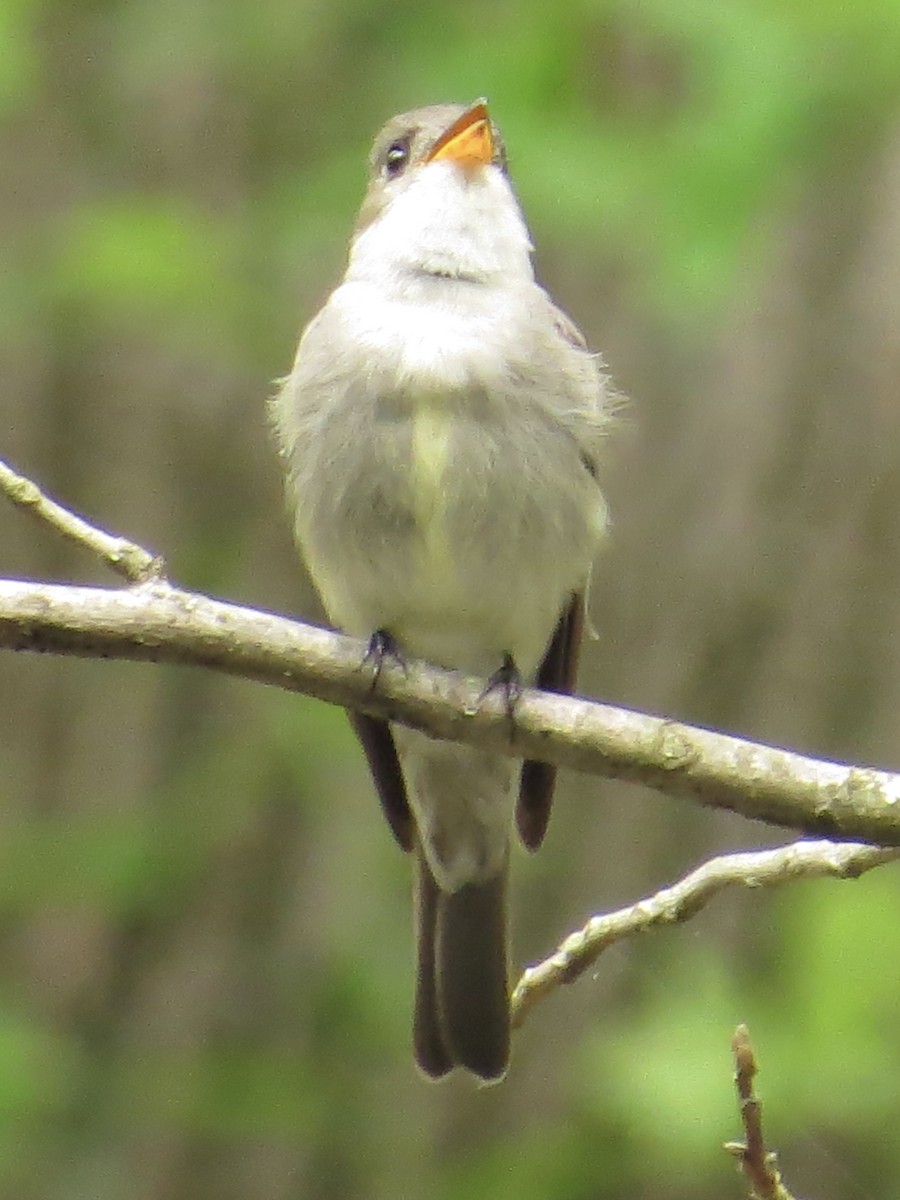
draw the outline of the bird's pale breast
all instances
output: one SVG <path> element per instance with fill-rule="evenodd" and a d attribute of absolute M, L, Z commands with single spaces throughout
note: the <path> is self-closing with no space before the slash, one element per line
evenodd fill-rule
<path fill-rule="evenodd" d="M 567 593 L 584 583 L 596 540 L 601 500 L 573 434 L 556 418 L 545 394 L 548 372 L 529 369 L 529 341 L 516 330 L 517 306 L 468 284 L 463 307 L 421 293 L 409 300 L 387 298 L 365 284 L 345 284 L 331 299 L 336 311 L 327 331 L 333 348 L 339 332 L 348 362 L 358 356 L 366 371 L 332 379 L 330 404 L 311 397 L 315 417 L 294 450 L 305 478 L 298 482 L 298 530 L 319 589 L 336 623 L 362 636 L 379 627 L 388 628 L 411 653 L 481 673 L 494 668 L 502 655 L 511 652 L 528 674 L 538 661 Z M 439 297 L 448 293 L 447 281 L 433 281 Z M 300 409 L 305 404 L 302 377 L 296 393 Z"/>

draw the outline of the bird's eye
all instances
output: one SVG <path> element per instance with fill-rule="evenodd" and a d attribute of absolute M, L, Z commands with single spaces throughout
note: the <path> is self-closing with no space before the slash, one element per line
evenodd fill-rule
<path fill-rule="evenodd" d="M 385 159 L 385 170 L 388 177 L 393 178 L 399 175 L 407 165 L 409 157 L 409 147 L 405 142 L 399 141 L 392 144 L 387 151 Z"/>

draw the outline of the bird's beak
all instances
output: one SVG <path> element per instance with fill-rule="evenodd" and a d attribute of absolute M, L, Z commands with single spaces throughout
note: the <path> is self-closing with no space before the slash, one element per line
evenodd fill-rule
<path fill-rule="evenodd" d="M 486 102 L 480 99 L 457 119 L 439 138 L 426 157 L 425 162 L 450 161 L 468 169 L 491 164 L 494 157 L 494 140 Z"/>

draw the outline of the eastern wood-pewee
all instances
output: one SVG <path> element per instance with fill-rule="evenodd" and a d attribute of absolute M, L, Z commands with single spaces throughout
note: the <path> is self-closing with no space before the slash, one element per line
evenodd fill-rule
<path fill-rule="evenodd" d="M 582 621 L 583 597 L 594 553 L 606 527 L 606 507 L 597 480 L 597 451 L 610 422 L 611 396 L 601 361 L 534 280 L 529 235 L 509 180 L 503 144 L 482 100 L 471 106 L 434 106 L 398 115 L 378 133 L 370 157 L 370 181 L 352 240 L 346 276 L 301 336 L 294 366 L 272 403 L 299 545 L 331 621 L 345 632 L 369 639 L 375 651 L 393 650 L 502 682 L 513 697 L 518 680 L 554 690 L 572 690 Z M 510 1035 L 506 892 L 512 826 L 531 850 L 541 843 L 549 816 L 555 771 L 540 763 L 524 763 L 516 790 L 513 760 L 353 714 L 393 835 L 416 859 L 417 980 L 413 1043 L 419 1065 L 434 1078 L 460 1065 L 486 1080 L 502 1077 L 508 1065 Z"/>

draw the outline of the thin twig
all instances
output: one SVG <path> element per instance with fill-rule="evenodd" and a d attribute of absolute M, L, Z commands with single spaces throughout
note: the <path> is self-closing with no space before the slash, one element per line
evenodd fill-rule
<path fill-rule="evenodd" d="M 710 902 L 721 891 L 732 886 L 758 887 L 779 885 L 796 879 L 829 876 L 851 879 L 876 866 L 900 857 L 900 850 L 889 850 L 867 845 L 821 841 L 799 841 L 774 850 L 736 853 L 711 859 L 672 886 L 621 910 L 591 918 L 583 928 L 569 936 L 549 958 L 524 972 L 515 989 L 512 999 L 513 1024 L 520 1025 L 532 1007 L 561 985 L 573 982 L 613 943 L 650 928 L 687 920 Z"/>
<path fill-rule="evenodd" d="M 97 556 L 108 566 L 131 583 L 143 583 L 164 577 L 162 560 L 129 540 L 104 532 L 49 498 L 33 481 L 17 473 L 4 461 L 0 460 L 0 490 L 14 503 L 45 522 L 69 540 L 85 548 Z"/>
<path fill-rule="evenodd" d="M 745 1025 L 739 1025 L 731 1041 L 735 1060 L 735 1079 L 741 1118 L 745 1134 L 745 1142 L 728 1142 L 723 1148 L 735 1158 L 750 1188 L 749 1194 L 750 1200 L 795 1200 L 782 1182 L 775 1153 L 766 1151 L 762 1128 L 761 1103 L 754 1093 L 754 1081 L 758 1068 L 748 1029 Z"/>

